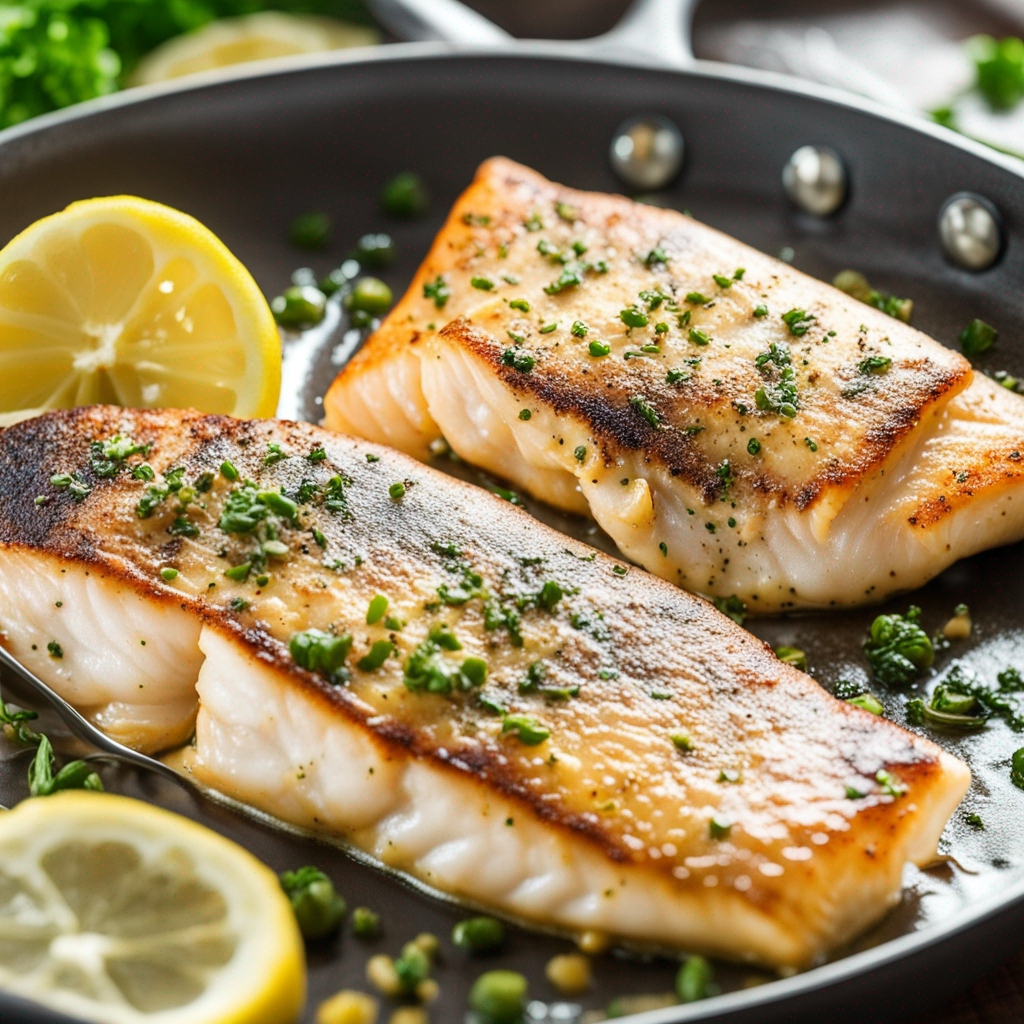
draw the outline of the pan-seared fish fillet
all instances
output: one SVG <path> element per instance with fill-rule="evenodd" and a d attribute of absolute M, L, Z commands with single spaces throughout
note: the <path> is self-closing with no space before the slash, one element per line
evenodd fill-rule
<path fill-rule="evenodd" d="M 784 966 L 806 966 L 880 917 L 898 897 L 905 863 L 927 864 L 944 824 L 969 785 L 968 768 L 926 740 L 833 698 L 704 601 L 549 530 L 515 507 L 387 449 L 299 424 L 96 407 L 47 415 L 0 433 L 0 624 L 7 649 L 109 729 L 150 748 L 188 731 L 198 699 L 195 741 L 185 758 L 199 780 L 280 818 L 338 836 L 432 887 L 567 932 L 595 928 L 631 940 Z M 322 630 L 342 658 L 309 660 L 292 638 Z"/>
<path fill-rule="evenodd" d="M 1024 401 L 973 373 L 965 359 L 910 327 L 674 211 L 563 188 L 508 160 L 489 160 L 457 204 L 406 295 L 331 388 L 325 401 L 327 427 L 396 446 L 420 459 L 441 435 L 459 455 L 563 509 L 592 514 L 628 557 L 687 589 L 720 597 L 738 595 L 754 612 L 863 603 L 919 586 L 960 557 L 1024 536 Z"/>

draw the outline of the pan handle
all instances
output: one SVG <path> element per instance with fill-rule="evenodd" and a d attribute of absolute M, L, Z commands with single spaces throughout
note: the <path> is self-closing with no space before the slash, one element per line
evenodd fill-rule
<path fill-rule="evenodd" d="M 593 38 L 558 43 L 559 51 L 623 62 L 651 64 L 662 68 L 679 69 L 689 67 L 694 61 L 690 40 L 690 21 L 699 0 L 636 0 L 618 24 L 609 32 Z M 429 40 L 446 42 L 460 48 L 473 47 L 514 49 L 519 41 L 458 0 L 366 0 L 371 12 L 387 28 L 404 40 Z"/>

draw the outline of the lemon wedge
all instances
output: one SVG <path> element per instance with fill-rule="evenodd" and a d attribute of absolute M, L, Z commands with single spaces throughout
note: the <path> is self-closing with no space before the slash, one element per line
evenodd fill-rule
<path fill-rule="evenodd" d="M 246 62 L 376 44 L 380 41 L 379 33 L 370 27 L 351 24 L 325 17 L 267 11 L 233 18 L 224 18 L 165 42 L 142 60 L 131 77 L 131 85 L 152 84 L 199 72 L 210 71 Z"/>
<path fill-rule="evenodd" d="M 251 275 L 214 234 L 190 216 L 157 203 L 128 196 L 88 199 L 33 224 L 0 250 L 0 427 L 46 410 L 104 402 L 131 407 L 181 407 L 245 417 L 274 415 L 280 390 L 281 342 L 271 311 Z"/>
<path fill-rule="evenodd" d="M 115 795 L 70 790 L 50 797 L 29 799 L 0 816 L 0 987 L 81 1019 L 117 1024 L 293 1024 L 302 1009 L 305 993 L 304 952 L 294 915 L 275 875 L 246 851 L 207 828 L 149 804 Z"/>

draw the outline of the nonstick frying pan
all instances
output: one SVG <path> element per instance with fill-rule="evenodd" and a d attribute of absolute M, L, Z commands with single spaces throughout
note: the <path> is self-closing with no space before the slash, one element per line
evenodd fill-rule
<path fill-rule="evenodd" d="M 862 270 L 877 287 L 915 299 L 915 324 L 948 345 L 974 316 L 998 326 L 1001 338 L 979 370 L 1023 373 L 1024 179 L 1019 164 L 940 128 L 905 119 L 841 93 L 776 76 L 694 61 L 689 57 L 680 2 L 642 1 L 617 31 L 594 42 L 516 43 L 472 13 L 439 0 L 377 0 L 379 15 L 394 31 L 435 40 L 292 61 L 119 94 L 0 133 L 0 243 L 36 219 L 82 197 L 130 192 L 182 208 L 211 226 L 245 262 L 269 296 L 282 290 L 305 257 L 287 243 L 287 226 L 298 213 L 320 208 L 334 215 L 336 248 L 315 260 L 318 273 L 338 264 L 359 234 L 390 230 L 402 255 L 388 276 L 396 289 L 406 284 L 449 206 L 484 157 L 504 153 L 572 186 L 610 191 L 622 188 L 608 166 L 608 146 L 618 125 L 635 114 L 656 113 L 674 120 L 686 141 L 680 178 L 652 200 L 679 207 L 769 253 L 791 246 L 797 267 L 823 279 L 848 266 Z M 904 899 L 881 925 L 831 962 L 793 978 L 772 981 L 742 968 L 721 967 L 724 996 L 631 1018 L 649 1024 L 713 1019 L 728 1023 L 915 1021 L 1016 950 L 1024 901 L 1023 794 L 1009 783 L 1008 757 L 1022 741 L 998 724 L 975 736 L 936 738 L 971 764 L 976 780 L 964 810 L 982 815 L 986 828 L 971 829 L 960 811 L 948 831 L 945 851 L 956 860 L 937 871 L 909 874 Z M 382 910 L 388 932 L 376 947 L 355 949 L 351 939 L 310 953 L 310 1006 L 341 987 L 364 987 L 363 966 L 368 952 L 392 952 L 419 930 L 445 935 L 461 912 L 363 864 L 341 850 L 175 789 L 172 783 L 119 770 L 106 775 L 108 785 L 196 817 L 248 846 L 277 871 L 311 861 L 331 872 L 350 901 Z M 971 605 L 976 633 L 937 661 L 940 674 L 956 661 L 987 676 L 1010 663 L 1024 669 L 1024 551 L 1018 546 L 981 555 L 955 566 L 914 596 L 930 629 L 940 626 L 960 600 Z M 860 644 L 872 611 L 750 621 L 748 626 L 771 643 L 802 647 L 822 685 L 865 676 Z M 318 420 L 320 396 L 359 339 L 336 314 L 323 329 L 287 340 L 282 414 Z M 981 273 L 951 264 L 938 242 L 937 217 L 949 196 L 966 191 L 982 197 L 996 215 L 1002 241 L 998 261 Z M 849 198 L 833 216 L 815 217 L 792 206 L 781 186 L 781 171 L 794 150 L 811 143 L 837 152 L 849 177 Z M 670 990 L 674 967 L 667 961 L 610 957 L 599 960 L 595 990 L 580 1003 L 601 1007 L 617 994 Z M 388 223 L 376 205 L 381 183 L 403 168 L 419 171 L 435 196 L 429 217 L 410 224 Z M 539 999 L 552 1000 L 542 966 L 566 941 L 515 929 L 499 964 L 526 972 Z M 442 994 L 430 1017 L 445 1024 L 463 1020 L 466 990 L 476 974 L 498 962 L 468 962 L 451 952 L 440 974 Z M 0 760 L 0 801 L 8 805 L 24 795 L 24 755 Z M 55 1022 L 56 1015 L 0 995 L 0 1017 L 6 1022 Z M 586 525 L 535 506 L 538 515 L 591 541 Z M 903 722 L 901 698 L 881 693 L 888 714 Z"/>

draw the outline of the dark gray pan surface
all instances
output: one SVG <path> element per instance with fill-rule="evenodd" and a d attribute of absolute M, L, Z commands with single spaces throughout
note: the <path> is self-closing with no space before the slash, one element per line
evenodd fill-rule
<path fill-rule="evenodd" d="M 618 189 L 605 160 L 611 134 L 623 117 L 648 110 L 667 114 L 680 125 L 689 147 L 682 179 L 660 198 L 771 254 L 792 245 L 797 268 L 826 279 L 845 266 L 860 268 L 877 286 L 915 299 L 915 324 L 947 345 L 973 316 L 995 323 L 1001 333 L 989 366 L 1023 374 L 1024 180 L 1008 161 L 986 158 L 967 146 L 801 90 L 764 88 L 742 72 L 669 73 L 534 55 L 437 57 L 427 48 L 397 47 L 378 60 L 338 62 L 101 105 L 86 117 L 61 115 L 0 137 L 0 243 L 44 214 L 82 197 L 127 192 L 175 205 L 210 225 L 245 263 L 269 296 L 284 289 L 293 270 L 311 259 L 286 243 L 287 225 L 296 214 L 322 208 L 335 216 L 336 247 L 312 262 L 318 273 L 337 265 L 360 233 L 388 229 L 400 246 L 400 261 L 386 276 L 398 291 L 407 282 L 452 201 L 484 158 L 501 152 L 577 188 Z M 959 811 L 948 833 L 948 850 L 962 866 L 911 876 L 902 904 L 841 963 L 719 1001 L 648 1017 L 652 1021 L 796 1022 L 911 1021 L 1015 951 L 1024 896 L 1024 794 L 1009 784 L 1008 754 L 1024 741 L 996 723 L 980 736 L 940 741 L 970 762 L 977 780 L 964 808 L 983 815 L 986 831 L 971 830 Z M 367 949 L 349 938 L 311 955 L 311 1006 L 340 987 L 362 987 L 367 952 L 394 952 L 420 929 L 446 936 L 459 913 L 321 844 L 285 834 L 212 803 L 195 804 L 167 783 L 107 774 L 108 784 L 200 818 L 242 842 L 277 870 L 312 861 L 330 871 L 352 906 L 364 904 L 383 910 L 388 935 Z M 1015 547 L 985 554 L 953 568 L 914 597 L 933 631 L 965 600 L 977 625 L 974 636 L 937 659 L 939 675 L 958 657 L 988 676 L 1011 663 L 1024 670 L 1022 551 Z M 1008 244 L 1000 264 L 982 275 L 967 274 L 944 263 L 936 243 L 935 219 L 942 200 L 962 188 L 983 194 L 999 207 L 1008 228 Z M 748 622 L 758 636 L 806 649 L 813 673 L 824 685 L 865 674 L 860 642 L 873 611 Z M 837 217 L 821 222 L 793 212 L 782 192 L 779 173 L 789 153 L 804 143 L 828 144 L 843 155 L 852 179 L 851 199 Z M 529 974 L 537 999 L 555 998 L 543 978 L 543 963 L 567 942 L 518 931 L 498 962 L 468 962 L 448 945 L 434 1022 L 462 1021 L 467 987 L 479 972 L 499 962 Z M 591 1009 L 622 993 L 669 990 L 673 965 L 606 957 L 598 966 L 598 987 L 582 1002 Z M 376 194 L 385 178 L 407 167 L 423 174 L 435 195 L 431 214 L 415 224 L 390 223 L 377 211 Z M 333 375 L 330 354 L 343 331 L 325 340 L 316 372 L 303 386 L 296 414 L 319 419 L 317 400 Z M 24 756 L 0 765 L 0 801 L 10 804 L 21 795 Z M 3 1022 L 54 1020 L 7 1004 L 0 998 Z M 754 972 L 723 967 L 725 988 L 740 989 Z M 902 722 L 899 697 L 889 697 L 886 711 Z M 576 532 L 581 523 L 555 522 Z"/>

